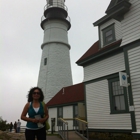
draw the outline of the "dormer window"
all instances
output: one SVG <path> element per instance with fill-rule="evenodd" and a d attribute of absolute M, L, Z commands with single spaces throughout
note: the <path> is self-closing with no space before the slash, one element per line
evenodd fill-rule
<path fill-rule="evenodd" d="M 109 44 L 115 41 L 116 40 L 115 37 L 115 33 L 114 24 L 111 25 L 102 30 L 103 36 L 103 44 L 104 46 Z"/>

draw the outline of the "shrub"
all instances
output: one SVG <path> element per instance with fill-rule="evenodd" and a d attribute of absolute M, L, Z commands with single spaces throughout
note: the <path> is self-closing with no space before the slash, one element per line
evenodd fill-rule
<path fill-rule="evenodd" d="M 0 116 L 0 130 L 5 131 L 8 129 L 9 129 L 10 125 L 5 123 L 8 121 L 4 121 Z"/>

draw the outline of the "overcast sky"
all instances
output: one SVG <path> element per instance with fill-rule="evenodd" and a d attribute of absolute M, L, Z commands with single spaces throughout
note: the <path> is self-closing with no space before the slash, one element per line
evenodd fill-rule
<path fill-rule="evenodd" d="M 23 108 L 27 101 L 26 96 L 30 88 L 37 85 L 40 64 L 42 51 L 40 47 L 43 42 L 43 31 L 40 26 L 41 17 L 43 14 L 43 9 L 46 4 L 46 0 L 0 0 L 0 115 L 3 119 L 13 123 L 19 119 Z M 89 48 L 92 44 L 98 40 L 98 28 L 93 26 L 93 23 L 105 15 L 105 11 L 111 0 L 66 0 L 65 4 L 68 8 L 68 14 L 71 19 L 71 28 L 68 32 L 69 43 L 71 46 L 70 54 L 71 60 L 71 64 L 73 80 L 73 84 L 79 83 L 83 81 L 83 68 L 79 66 L 75 63 Z M 25 124 L 22 120 L 22 125 L 26 125 Z"/>

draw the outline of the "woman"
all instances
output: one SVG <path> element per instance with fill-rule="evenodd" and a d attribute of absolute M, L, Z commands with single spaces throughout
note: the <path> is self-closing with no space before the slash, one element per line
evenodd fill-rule
<path fill-rule="evenodd" d="M 27 121 L 25 133 L 26 140 L 35 140 L 35 135 L 37 138 L 37 140 L 46 140 L 46 131 L 44 123 L 45 123 L 45 122 L 48 118 L 49 117 L 48 114 L 46 106 L 43 107 L 43 103 L 44 97 L 42 90 L 38 87 L 33 87 L 35 88 L 30 89 L 28 96 L 28 102 L 25 106 L 21 115 L 21 119 L 25 121 Z M 27 112 L 29 117 L 25 116 L 27 115 Z"/>
<path fill-rule="evenodd" d="M 15 134 L 17 131 L 17 124 L 15 120 L 14 126 Z"/>
<path fill-rule="evenodd" d="M 13 123 L 11 121 L 10 126 L 10 132 L 12 132 L 13 127 Z"/>

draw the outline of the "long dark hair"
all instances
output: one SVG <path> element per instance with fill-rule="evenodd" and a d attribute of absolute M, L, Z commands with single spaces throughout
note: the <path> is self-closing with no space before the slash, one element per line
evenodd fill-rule
<path fill-rule="evenodd" d="M 34 90 L 37 90 L 35 89 L 39 90 L 40 94 L 40 96 L 39 101 L 43 101 L 44 99 L 43 90 L 42 92 L 41 88 L 37 87 L 32 87 L 34 88 L 31 88 L 27 96 L 28 100 L 28 102 L 32 102 L 33 100 L 32 93 L 33 95 Z"/>

